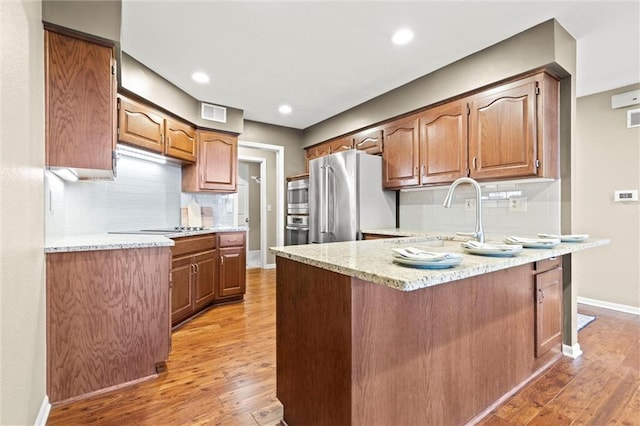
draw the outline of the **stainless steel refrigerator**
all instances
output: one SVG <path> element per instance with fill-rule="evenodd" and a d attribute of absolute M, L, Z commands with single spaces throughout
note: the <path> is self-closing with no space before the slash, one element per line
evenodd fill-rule
<path fill-rule="evenodd" d="M 309 243 L 319 243 L 360 240 L 363 228 L 396 228 L 396 193 L 392 191 L 384 191 L 382 183 L 382 157 L 355 150 L 349 150 L 309 161 Z"/>

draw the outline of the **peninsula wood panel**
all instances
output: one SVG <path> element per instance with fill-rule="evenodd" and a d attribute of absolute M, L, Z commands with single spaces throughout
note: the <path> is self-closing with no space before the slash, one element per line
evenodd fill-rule
<path fill-rule="evenodd" d="M 277 334 L 278 396 L 284 406 L 284 420 L 290 424 L 343 424 L 366 425 L 411 424 L 463 424 L 485 414 L 485 410 L 535 374 L 542 367 L 560 357 L 560 345 L 539 359 L 535 357 L 533 264 L 526 265 L 410 292 L 403 292 L 278 257 L 277 262 Z M 343 406 L 349 400 L 350 407 Z"/>
<path fill-rule="evenodd" d="M 47 394 L 52 403 L 80 397 L 156 374 L 156 364 L 167 361 L 170 344 L 169 301 L 169 275 L 170 251 L 168 247 L 120 250 L 56 253 L 47 254 Z"/>
<path fill-rule="evenodd" d="M 302 264 L 277 256 L 276 276 L 291 278 L 277 281 L 276 290 L 276 332 L 277 396 L 284 406 L 284 418 L 289 425 L 319 424 L 326 425 L 350 425 L 351 412 L 351 300 L 350 277 Z"/>
<path fill-rule="evenodd" d="M 113 47 L 99 44 L 48 30 L 45 33 L 45 71 L 46 165 L 52 167 L 69 167 L 91 169 L 112 170 L 112 155 L 116 142 L 116 86 L 115 75 L 112 71 L 115 61 Z"/>

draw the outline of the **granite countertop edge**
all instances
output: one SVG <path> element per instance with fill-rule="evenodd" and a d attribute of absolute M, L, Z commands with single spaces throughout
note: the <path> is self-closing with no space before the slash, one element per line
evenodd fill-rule
<path fill-rule="evenodd" d="M 414 234 L 407 238 L 400 237 L 392 240 L 380 240 L 333 243 L 305 246 L 272 247 L 270 251 L 277 256 L 378 284 L 383 285 L 402 291 L 411 291 L 539 261 L 608 244 L 609 239 L 591 239 L 576 243 L 562 243 L 550 249 L 525 249 L 516 256 L 506 257 L 480 256 L 466 253 L 460 246 L 446 236 L 439 237 L 427 236 L 431 233 L 422 232 L 423 239 L 416 239 Z M 463 260 L 460 265 L 452 268 L 436 270 L 412 268 L 395 264 L 392 259 L 390 247 L 395 246 L 407 246 L 435 240 L 442 239 L 450 241 L 442 247 L 429 247 L 428 250 L 463 254 Z"/>
<path fill-rule="evenodd" d="M 197 231 L 187 231 L 163 234 L 133 234 L 119 233 L 115 234 L 107 233 L 85 234 L 60 237 L 47 239 L 44 248 L 44 253 L 55 253 L 85 251 L 110 250 L 144 248 L 163 247 L 170 247 L 175 245 L 173 238 L 185 237 L 215 233 L 246 231 L 246 227 L 215 227 Z"/>

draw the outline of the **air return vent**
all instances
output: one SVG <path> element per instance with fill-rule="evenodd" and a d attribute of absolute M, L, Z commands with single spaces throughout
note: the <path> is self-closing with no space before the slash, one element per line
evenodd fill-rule
<path fill-rule="evenodd" d="M 201 118 L 207 120 L 219 122 L 226 123 L 226 115 L 227 109 L 224 107 L 210 104 L 202 103 L 201 106 Z"/>
<path fill-rule="evenodd" d="M 627 128 L 638 127 L 640 127 L 640 109 L 635 109 L 633 110 L 628 110 L 627 113 Z"/>

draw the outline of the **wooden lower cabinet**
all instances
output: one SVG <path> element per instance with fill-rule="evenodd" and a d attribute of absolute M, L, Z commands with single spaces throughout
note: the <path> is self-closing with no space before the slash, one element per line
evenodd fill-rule
<path fill-rule="evenodd" d="M 174 327 L 190 318 L 215 303 L 241 300 L 246 292 L 246 232 L 225 232 L 216 234 L 207 234 L 195 236 L 175 238 L 175 245 L 172 250 L 171 287 L 171 322 Z"/>
<path fill-rule="evenodd" d="M 246 290 L 246 250 L 245 239 L 246 233 L 242 232 L 236 233 L 219 233 L 220 273 L 216 298 L 218 300 L 226 300 L 242 298 Z"/>
<path fill-rule="evenodd" d="M 535 301 L 535 349 L 536 357 L 541 357 L 555 347 L 560 345 L 562 341 L 562 294 L 563 290 L 562 257 L 557 257 L 536 263 L 535 288 L 536 292 Z"/>
<path fill-rule="evenodd" d="M 171 322 L 174 326 L 197 313 L 212 304 L 215 298 L 216 284 L 218 280 L 216 237 L 214 233 L 201 236 L 175 238 L 175 245 L 172 250 L 171 287 Z"/>

